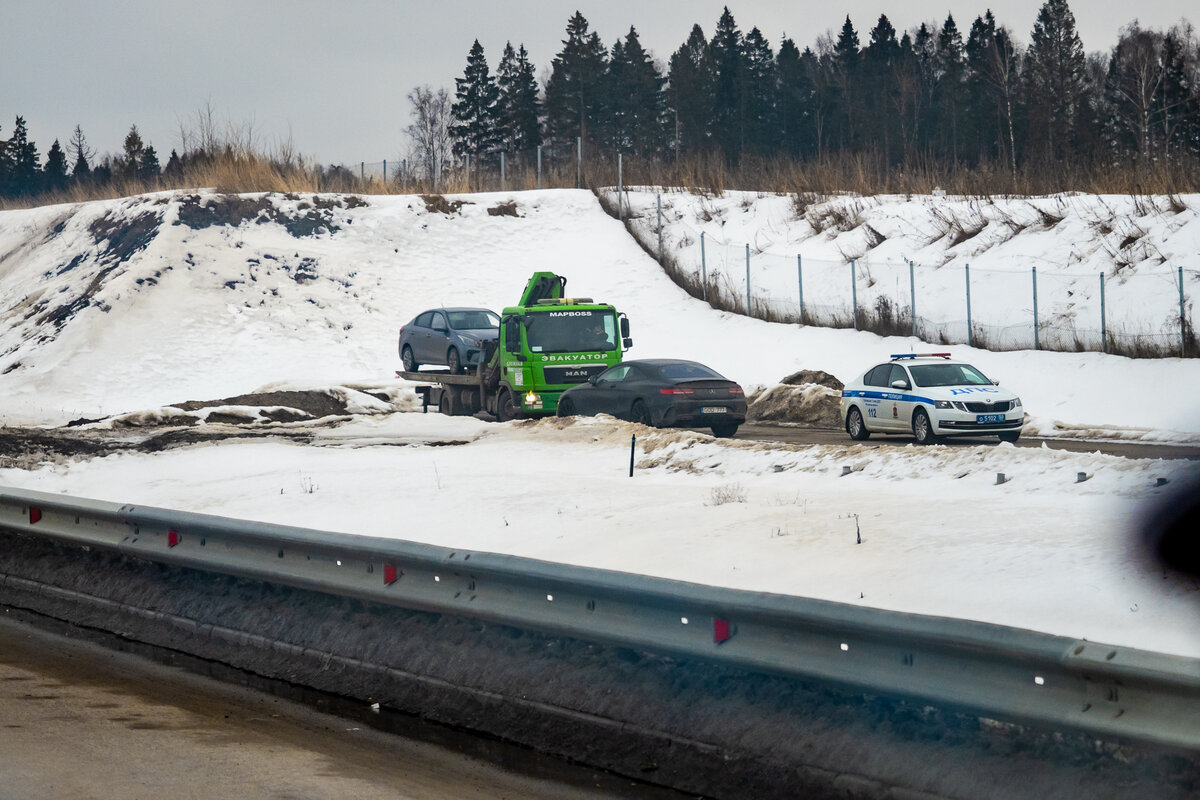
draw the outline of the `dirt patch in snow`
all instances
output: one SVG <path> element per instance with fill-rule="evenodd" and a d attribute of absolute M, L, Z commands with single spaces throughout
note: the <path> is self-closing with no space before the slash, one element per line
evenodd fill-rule
<path fill-rule="evenodd" d="M 256 393 L 209 401 L 189 401 L 171 404 L 171 407 L 190 412 L 220 406 L 238 406 L 271 407 L 271 413 L 285 418 L 287 410 L 292 409 L 299 414 L 292 414 L 292 419 L 281 418 L 276 421 L 293 421 L 297 419 L 317 419 L 329 416 L 345 416 L 348 412 L 344 401 L 328 393 L 319 391 L 276 391 L 274 392 Z M 231 419 L 214 421 L 247 422 L 247 419 L 231 417 Z M 213 421 L 211 414 L 208 421 Z"/>
<path fill-rule="evenodd" d="M 298 201 L 295 212 L 279 209 L 271 195 L 256 198 L 231 195 L 200 196 L 193 194 L 182 197 L 178 202 L 178 218 L 175 224 L 189 227 L 195 230 L 222 225 L 236 227 L 247 222 L 258 224 L 273 222 L 283 226 L 295 239 L 326 232 L 335 233 L 341 228 L 333 222 L 333 211 L 337 208 L 355 208 L 366 203 L 353 195 L 349 200 L 339 197 L 322 198 L 318 194 L 310 201 Z M 289 194 L 286 199 L 298 199 Z"/>

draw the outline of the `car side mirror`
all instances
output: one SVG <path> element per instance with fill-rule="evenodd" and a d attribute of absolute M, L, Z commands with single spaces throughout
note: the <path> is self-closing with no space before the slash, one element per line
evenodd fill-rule
<path fill-rule="evenodd" d="M 999 386 L 1000 384 L 999 380 L 996 380 L 994 379 L 990 382 L 994 385 Z"/>
<path fill-rule="evenodd" d="M 593 386 L 597 385 L 599 379 L 599 375 L 593 375 L 588 377 L 587 382 Z"/>
<path fill-rule="evenodd" d="M 907 380 L 899 379 L 892 382 L 891 387 L 896 389 L 903 390 L 908 390 L 911 388 L 909 383 Z"/>

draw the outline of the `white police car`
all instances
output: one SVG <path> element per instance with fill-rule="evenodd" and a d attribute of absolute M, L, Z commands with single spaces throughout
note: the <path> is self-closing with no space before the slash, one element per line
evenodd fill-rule
<path fill-rule="evenodd" d="M 840 410 L 845 429 L 854 440 L 866 440 L 872 433 L 913 435 L 919 444 L 932 444 L 940 437 L 954 435 L 998 435 L 1002 441 L 1016 442 L 1020 435 L 1024 414 L 1020 398 L 997 385 L 970 364 L 951 360 L 949 352 L 926 354 L 894 354 L 888 362 L 876 365 L 847 385 L 842 392 Z"/>

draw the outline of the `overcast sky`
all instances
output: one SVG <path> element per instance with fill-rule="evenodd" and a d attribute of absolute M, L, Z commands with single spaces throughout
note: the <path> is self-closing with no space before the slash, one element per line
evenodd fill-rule
<path fill-rule="evenodd" d="M 580 9 L 607 47 L 635 25 L 644 44 L 663 65 L 697 22 L 710 39 L 725 1 L 649 2 L 626 0 L 507 0 L 503 2 L 370 0 L 263 2 L 252 0 L 113 0 L 3 0 L 0 4 L 0 138 L 10 137 L 15 116 L 23 115 L 42 158 L 56 137 L 65 147 L 77 123 L 98 152 L 119 152 L 126 132 L 135 123 L 165 164 L 167 153 L 180 146 L 180 127 L 208 104 L 224 122 L 255 130 L 261 149 L 269 150 L 289 136 L 297 150 L 326 164 L 397 159 L 402 154 L 410 109 L 404 95 L 415 85 L 443 86 L 452 91 L 473 40 L 479 38 L 493 72 L 506 41 L 524 43 L 542 79 L 561 45 L 568 16 Z M 814 2 L 810 0 L 735 0 L 727 3 L 743 33 L 757 26 L 776 48 L 786 34 L 803 49 L 828 30 L 838 30 L 848 13 L 863 43 L 881 12 L 902 32 L 928 20 L 939 25 L 951 12 L 965 38 L 973 20 L 988 8 L 1026 44 L 1042 0 L 955 2 L 940 0 Z M 1143 27 L 1168 28 L 1196 6 L 1177 0 L 1143 0 L 1138 4 L 1113 0 L 1075 0 L 1072 6 L 1086 51 L 1106 51 L 1115 43 L 1119 29 L 1137 17 Z"/>

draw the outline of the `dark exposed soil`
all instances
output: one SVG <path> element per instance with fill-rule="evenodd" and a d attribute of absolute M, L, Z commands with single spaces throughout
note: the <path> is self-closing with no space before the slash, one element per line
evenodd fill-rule
<path fill-rule="evenodd" d="M 311 202 L 299 202 L 296 213 L 287 213 L 277 208 L 270 195 L 257 198 L 243 197 L 236 195 L 217 195 L 203 198 L 199 195 L 187 195 L 180 199 L 178 221 L 174 224 L 185 225 L 195 230 L 222 225 L 236 227 L 247 222 L 258 224 L 273 222 L 282 226 L 295 238 L 314 236 L 324 232 L 335 233 L 341 228 L 333 222 L 333 211 L 337 208 L 355 208 L 366 205 L 366 201 L 354 196 L 344 197 L 332 196 L 328 197 L 314 196 Z M 289 199 L 298 199 L 291 195 L 284 195 Z"/>

